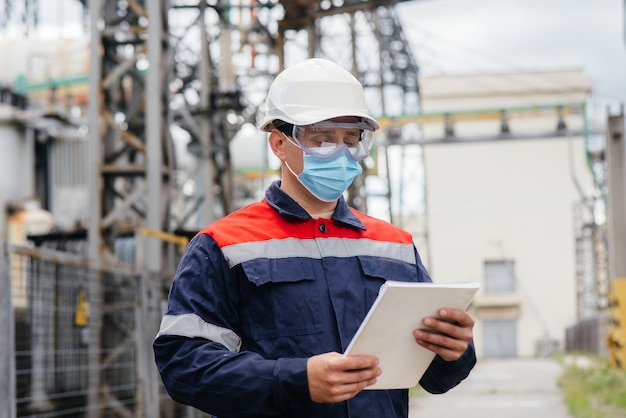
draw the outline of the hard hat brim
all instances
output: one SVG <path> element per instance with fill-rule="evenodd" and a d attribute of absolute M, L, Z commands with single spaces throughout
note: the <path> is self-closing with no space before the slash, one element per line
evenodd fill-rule
<path fill-rule="evenodd" d="M 283 113 L 282 115 L 275 115 L 269 120 L 263 121 L 260 127 L 261 131 L 270 132 L 274 127 L 273 122 L 276 120 L 280 120 L 284 122 L 299 126 L 303 126 L 310 125 L 324 121 L 342 117 L 357 117 L 361 118 L 363 122 L 367 123 L 371 128 L 371 130 L 376 131 L 380 127 L 377 121 L 372 117 L 367 114 L 360 114 L 353 112 L 349 113 L 345 112 L 341 112 L 345 109 L 322 109 L 324 110 L 312 111 L 307 112 L 306 115 L 300 115 L 301 117 L 296 119 Z"/>

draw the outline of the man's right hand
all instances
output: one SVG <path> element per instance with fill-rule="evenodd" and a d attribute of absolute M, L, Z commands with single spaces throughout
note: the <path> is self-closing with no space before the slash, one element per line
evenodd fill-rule
<path fill-rule="evenodd" d="M 309 390 L 311 398 L 314 402 L 327 403 L 334 403 L 346 400 L 353 397 L 366 387 L 375 383 L 377 376 L 381 375 L 381 370 L 378 366 L 378 358 L 371 356 L 345 356 L 335 352 L 331 352 L 311 357 L 307 362 L 307 373 Z"/>

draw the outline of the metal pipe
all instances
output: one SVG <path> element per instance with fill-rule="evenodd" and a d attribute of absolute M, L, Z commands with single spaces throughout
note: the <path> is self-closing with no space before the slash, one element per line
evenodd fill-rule
<path fill-rule="evenodd" d="M 100 170 L 103 159 L 100 112 L 101 108 L 100 85 L 102 69 L 101 50 L 101 37 L 99 22 L 103 12 L 103 0 L 89 0 L 89 9 L 91 13 L 90 22 L 91 31 L 90 42 L 89 104 L 88 109 L 89 131 L 89 198 L 90 204 L 89 209 L 88 248 L 88 255 L 94 268 L 99 269 L 101 265 L 101 253 L 102 239 L 100 225 L 102 214 L 102 202 L 103 184 Z M 87 402 L 92 417 L 99 417 L 99 403 L 101 372 L 99 368 L 101 349 L 102 305 L 102 274 L 96 273 L 89 283 L 88 298 L 91 310 L 91 318 L 89 326 L 89 339 L 88 354 L 89 364 L 94 365 L 90 368 L 88 380 L 89 385 Z"/>

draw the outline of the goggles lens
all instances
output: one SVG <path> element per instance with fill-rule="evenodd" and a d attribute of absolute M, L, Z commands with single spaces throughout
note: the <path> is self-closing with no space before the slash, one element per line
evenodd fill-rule
<path fill-rule="evenodd" d="M 374 131 L 367 123 L 343 123 L 328 121 L 312 124 L 314 125 L 298 126 L 294 125 L 292 135 L 304 152 L 319 158 L 326 159 L 333 157 L 346 148 L 348 149 L 350 158 L 357 161 L 365 159 L 369 154 L 373 140 Z"/>

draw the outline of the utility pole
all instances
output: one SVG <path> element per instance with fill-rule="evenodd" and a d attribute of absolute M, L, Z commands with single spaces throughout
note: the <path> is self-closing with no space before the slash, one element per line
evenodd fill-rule
<path fill-rule="evenodd" d="M 626 278 L 626 152 L 624 133 L 624 115 L 623 110 L 619 115 L 609 116 L 606 145 L 608 176 L 609 199 L 607 208 L 608 218 L 609 262 L 609 274 L 611 279 Z"/>
<path fill-rule="evenodd" d="M 609 295 L 609 310 L 610 320 L 608 340 L 611 363 L 616 366 L 626 370 L 626 347 L 624 343 L 626 339 L 626 149 L 624 133 L 624 114 L 623 108 L 618 116 L 609 116 L 606 143 L 607 165 L 608 171 L 607 180 L 609 195 L 607 213 L 609 275 L 611 282 L 611 289 Z"/>

